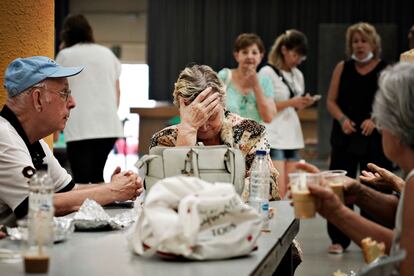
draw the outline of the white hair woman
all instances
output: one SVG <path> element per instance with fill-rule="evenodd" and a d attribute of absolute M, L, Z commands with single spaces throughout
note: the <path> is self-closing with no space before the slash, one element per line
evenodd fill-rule
<path fill-rule="evenodd" d="M 309 186 L 311 193 L 315 196 L 317 203 L 317 211 L 356 243 L 360 245 L 362 239 L 369 236 L 374 239 L 385 243 L 387 253 L 393 255 L 400 249 L 404 249 L 407 254 L 406 258 L 400 263 L 399 270 L 400 275 L 414 275 L 414 240 L 412 236 L 414 229 L 414 63 L 400 63 L 383 71 L 379 80 L 379 89 L 373 105 L 373 118 L 377 127 L 382 131 L 382 144 L 385 155 L 394 162 L 406 173 L 405 184 L 399 197 L 378 192 L 354 181 L 350 181 L 345 188 L 345 200 L 353 202 L 370 213 L 374 217 L 382 221 L 395 220 L 395 229 L 393 230 L 366 219 L 346 207 L 332 191 L 319 186 Z"/>

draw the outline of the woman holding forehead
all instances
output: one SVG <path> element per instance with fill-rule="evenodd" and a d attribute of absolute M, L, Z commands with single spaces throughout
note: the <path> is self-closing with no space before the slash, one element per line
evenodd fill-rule
<path fill-rule="evenodd" d="M 150 147 L 159 146 L 166 146 L 170 147 L 181 146 L 193 146 L 198 144 L 211 145 L 224 145 L 241 150 L 245 160 L 246 169 L 245 178 L 245 185 L 242 197 L 246 202 L 248 196 L 248 188 L 251 166 L 257 150 L 269 150 L 269 145 L 265 137 L 266 136 L 265 127 L 254 120 L 247 119 L 228 111 L 225 107 L 226 97 L 224 84 L 220 79 L 217 73 L 208 66 L 204 65 L 194 65 L 184 69 L 180 74 L 175 84 L 175 88 L 173 94 L 174 102 L 179 108 L 181 120 L 179 124 L 168 127 L 154 134 L 152 138 Z M 278 176 L 278 172 L 274 167 L 269 155 L 267 158 L 271 174 L 269 199 L 274 200 L 279 200 Z M 293 263 L 294 270 L 300 263 L 302 258 L 300 248 L 295 239 L 292 246 L 292 259 L 285 260 Z M 282 265 L 280 269 L 291 266 Z M 279 273 L 284 275 L 284 271 Z"/>
<path fill-rule="evenodd" d="M 243 118 L 225 109 L 225 92 L 223 83 L 219 78 L 216 72 L 206 65 L 194 65 L 184 69 L 179 76 L 173 93 L 174 103 L 179 108 L 181 121 L 179 124 L 168 127 L 154 134 L 152 138 L 150 147 L 159 146 L 166 146 L 173 147 L 177 146 L 212 145 L 226 145 L 230 147 L 240 149 L 245 157 L 246 169 L 246 173 L 245 188 L 243 194 L 244 201 L 248 195 L 248 187 L 251 164 L 255 156 L 256 150 L 261 149 L 268 150 L 269 146 L 265 137 L 265 127 L 255 121 Z M 279 199 L 279 195 L 277 183 L 278 172 L 273 166 L 269 157 L 269 164 L 271 171 L 271 184 L 270 199 Z"/>

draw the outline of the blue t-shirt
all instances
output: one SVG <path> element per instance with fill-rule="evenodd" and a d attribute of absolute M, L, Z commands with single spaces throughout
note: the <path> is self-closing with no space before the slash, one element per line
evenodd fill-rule
<path fill-rule="evenodd" d="M 262 124 L 263 120 L 259 113 L 257 108 L 255 96 L 253 90 L 249 91 L 245 97 L 234 85 L 229 76 L 230 69 L 224 67 L 218 74 L 220 78 L 226 86 L 226 107 L 230 112 L 235 113 L 245 118 L 248 118 L 256 121 Z M 274 91 L 273 86 L 271 81 L 268 77 L 264 76 L 258 76 L 259 82 L 263 90 L 265 97 L 274 98 Z"/>

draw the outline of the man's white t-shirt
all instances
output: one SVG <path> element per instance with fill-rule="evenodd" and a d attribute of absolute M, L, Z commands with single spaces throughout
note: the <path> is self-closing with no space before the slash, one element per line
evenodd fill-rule
<path fill-rule="evenodd" d="M 107 47 L 92 43 L 79 43 L 71 47 L 63 49 L 57 56 L 56 61 L 61 65 L 66 67 L 81 66 L 86 66 L 81 74 L 68 78 L 69 86 L 77 106 L 71 110 L 69 119 L 64 130 L 65 140 L 68 142 L 89 139 L 93 139 L 123 137 L 122 125 L 117 114 L 116 83 L 120 76 L 121 70 L 121 64 L 114 54 Z"/>
<path fill-rule="evenodd" d="M 0 224 L 8 225 L 12 225 L 16 222 L 16 217 L 13 212 L 29 195 L 29 190 L 28 179 L 22 175 L 23 169 L 28 166 L 34 167 L 29 150 L 23 139 L 9 121 L 0 116 Z M 61 167 L 46 143 L 40 139 L 40 144 L 45 154 L 44 161 L 48 166 L 48 172 L 55 187 L 55 191 L 59 191 L 63 189 L 71 183 L 72 179 L 65 169 Z"/>

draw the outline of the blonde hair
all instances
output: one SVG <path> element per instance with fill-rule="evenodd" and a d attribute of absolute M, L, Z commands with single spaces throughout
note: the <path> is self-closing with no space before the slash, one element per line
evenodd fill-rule
<path fill-rule="evenodd" d="M 345 45 L 347 57 L 351 57 L 353 53 L 352 48 L 352 38 L 354 34 L 358 32 L 362 35 L 364 39 L 366 39 L 373 49 L 373 54 L 375 58 L 376 58 L 380 57 L 381 51 L 381 39 L 376 30 L 374 26 L 368 23 L 364 22 L 360 22 L 355 24 L 348 27 L 346 34 L 346 43 Z"/>
<path fill-rule="evenodd" d="M 180 74 L 176 82 L 173 94 L 173 99 L 174 103 L 178 108 L 180 104 L 179 97 L 181 97 L 187 102 L 191 102 L 204 90 L 209 87 L 211 87 L 213 92 L 218 92 L 220 95 L 220 100 L 224 109 L 225 105 L 225 91 L 223 82 L 219 78 L 217 73 L 210 67 L 206 65 L 193 65 L 193 66 L 185 68 Z"/>
<path fill-rule="evenodd" d="M 308 48 L 306 36 L 300 31 L 293 29 L 291 29 L 286 31 L 282 34 L 277 37 L 274 42 L 268 55 L 268 63 L 272 65 L 277 68 L 281 68 L 284 63 L 284 58 L 282 52 L 282 45 L 288 50 L 292 50 L 303 56 L 306 56 Z"/>

